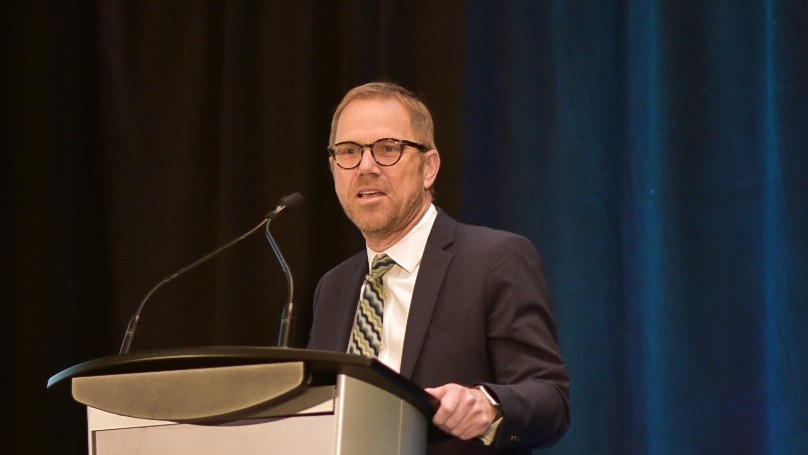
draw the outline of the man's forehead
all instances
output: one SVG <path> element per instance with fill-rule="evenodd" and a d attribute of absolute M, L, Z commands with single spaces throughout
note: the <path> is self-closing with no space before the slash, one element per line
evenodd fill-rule
<path fill-rule="evenodd" d="M 388 110 L 392 112 L 401 113 L 408 116 L 408 113 L 405 107 L 401 101 L 394 97 L 388 96 L 380 96 L 370 96 L 360 97 L 350 101 L 345 107 L 340 117 L 341 120 L 346 112 L 369 109 L 379 109 Z"/>
<path fill-rule="evenodd" d="M 338 137 L 356 130 L 397 130 L 398 134 L 411 133 L 411 126 L 409 113 L 401 103 L 393 98 L 364 98 L 351 101 L 342 112 L 337 123 L 336 133 Z"/>

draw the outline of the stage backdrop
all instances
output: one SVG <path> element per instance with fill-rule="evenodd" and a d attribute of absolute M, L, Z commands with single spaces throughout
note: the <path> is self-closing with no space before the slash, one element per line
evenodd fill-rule
<path fill-rule="evenodd" d="M 127 321 L 142 296 L 161 279 L 258 223 L 282 195 L 299 190 L 307 203 L 274 222 L 272 229 L 294 273 L 300 317 L 295 325 L 294 344 L 306 344 L 312 291 L 321 273 L 362 247 L 362 239 L 343 215 L 334 196 L 325 151 L 331 112 L 347 88 L 376 78 L 399 82 L 422 95 L 433 109 L 442 159 L 436 203 L 461 220 L 516 231 L 532 239 L 543 256 L 555 303 L 561 346 L 572 375 L 573 424 L 567 436 L 546 454 L 800 454 L 808 452 L 808 179 L 808 8 L 800 1 L 669 0 L 575 1 L 210 1 L 16 1 L 2 5 L 3 100 L 2 237 L 4 315 L 0 321 L 7 373 L 3 374 L 6 444 L 9 453 L 82 453 L 86 445 L 83 410 L 62 390 L 45 391 L 47 377 L 76 363 L 116 353 Z M 260 234 L 157 292 L 147 306 L 132 350 L 199 345 L 274 345 L 286 287 L 281 270 Z"/>

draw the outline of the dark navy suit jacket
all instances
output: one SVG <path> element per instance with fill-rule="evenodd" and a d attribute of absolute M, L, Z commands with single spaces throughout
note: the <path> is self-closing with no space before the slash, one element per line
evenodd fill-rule
<path fill-rule="evenodd" d="M 570 421 L 569 378 L 558 347 L 554 317 L 540 258 L 530 240 L 512 233 L 458 223 L 440 209 L 425 247 L 413 294 L 404 341 L 400 373 L 422 387 L 434 387 L 449 383 L 467 385 L 484 384 L 496 395 L 505 416 L 492 447 L 485 447 L 478 441 L 462 441 L 444 434 L 434 426 L 429 430 L 428 454 L 520 453 L 529 454 L 531 447 L 551 445 L 565 433 Z M 368 272 L 367 253 L 363 251 L 324 274 L 314 296 L 313 320 L 309 348 L 345 352 L 362 281 Z"/>

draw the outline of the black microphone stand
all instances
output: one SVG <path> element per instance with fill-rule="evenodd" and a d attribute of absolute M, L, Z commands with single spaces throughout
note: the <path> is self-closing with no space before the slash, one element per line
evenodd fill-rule
<path fill-rule="evenodd" d="M 289 268 L 278 246 L 270 232 L 271 217 L 264 226 L 265 235 L 277 258 L 286 277 L 288 298 L 282 312 L 278 342 L 278 346 L 285 348 L 289 347 L 291 334 L 291 326 L 294 312 L 293 293 L 293 279 Z"/>

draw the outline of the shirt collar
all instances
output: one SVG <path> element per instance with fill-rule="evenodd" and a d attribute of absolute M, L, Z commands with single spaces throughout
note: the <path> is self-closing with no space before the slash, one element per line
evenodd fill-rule
<path fill-rule="evenodd" d="M 426 243 L 437 215 L 437 210 L 432 203 L 416 226 L 401 239 L 389 248 L 383 252 L 392 258 L 398 266 L 410 273 L 418 266 L 422 258 Z M 371 248 L 366 247 L 368 258 L 368 267 L 370 268 L 374 257 L 382 252 L 374 252 Z"/>

